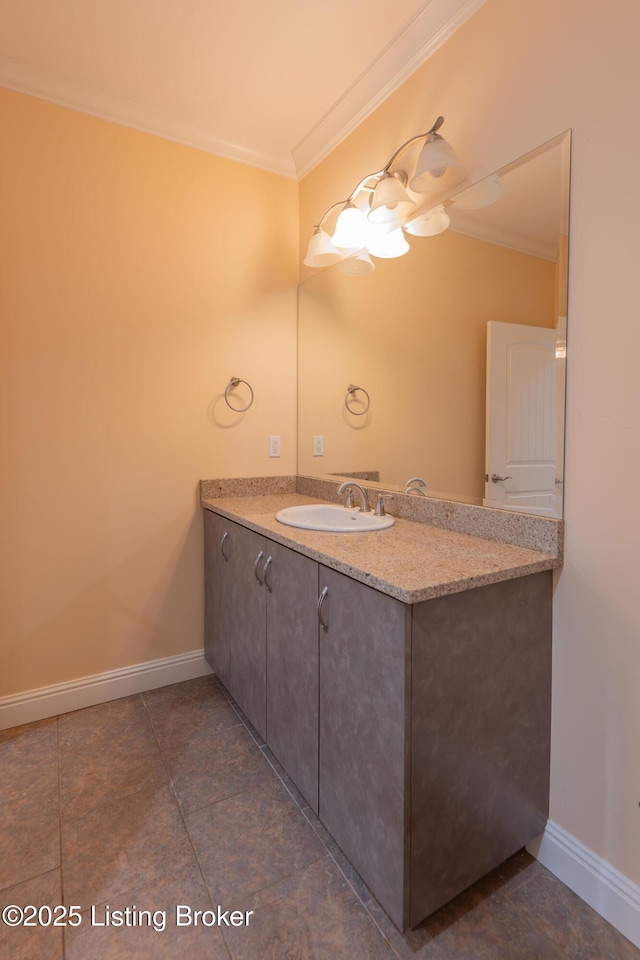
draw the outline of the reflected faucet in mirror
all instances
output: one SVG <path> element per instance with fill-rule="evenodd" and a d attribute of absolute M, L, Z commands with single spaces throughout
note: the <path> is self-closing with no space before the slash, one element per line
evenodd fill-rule
<path fill-rule="evenodd" d="M 406 482 L 403 493 L 408 494 L 415 493 L 421 496 L 426 496 L 424 490 L 428 485 L 424 479 L 420 477 L 412 477 Z"/>

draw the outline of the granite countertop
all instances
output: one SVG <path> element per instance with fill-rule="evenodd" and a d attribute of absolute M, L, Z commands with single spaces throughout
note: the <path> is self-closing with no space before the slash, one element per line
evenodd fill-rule
<path fill-rule="evenodd" d="M 418 522 L 396 518 L 394 526 L 380 531 L 361 533 L 330 533 L 306 530 L 284 525 L 275 519 L 275 512 L 292 505 L 327 502 L 303 494 L 290 492 L 275 494 L 201 499 L 202 506 L 403 602 L 412 603 L 546 570 L 561 565 L 557 556 L 460 533 Z"/>

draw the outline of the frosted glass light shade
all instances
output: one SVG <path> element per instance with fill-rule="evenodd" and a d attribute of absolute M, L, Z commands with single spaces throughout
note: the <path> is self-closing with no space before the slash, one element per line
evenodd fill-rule
<path fill-rule="evenodd" d="M 410 182 L 410 189 L 418 193 L 437 192 L 448 189 L 464 178 L 464 169 L 462 165 L 457 159 L 453 150 L 447 142 L 437 134 L 431 134 L 425 143 L 419 156 L 414 174 Z"/>
<path fill-rule="evenodd" d="M 440 204 L 425 214 L 406 224 L 404 228 L 406 232 L 412 235 L 421 237 L 430 236 L 434 236 L 442 232 L 448 228 L 450 224 L 450 219 L 442 204 Z"/>
<path fill-rule="evenodd" d="M 401 180 L 388 174 L 380 179 L 371 197 L 371 207 L 367 216 L 369 221 L 382 223 L 400 221 L 410 214 L 416 207 L 415 201 L 410 198 Z"/>
<path fill-rule="evenodd" d="M 410 247 L 403 233 L 402 228 L 398 228 L 368 244 L 368 250 L 371 256 L 379 258 L 390 259 L 402 256 L 409 251 Z"/>
<path fill-rule="evenodd" d="M 367 221 L 362 212 L 349 201 L 341 212 L 338 218 L 335 231 L 331 238 L 331 242 L 335 248 L 340 248 L 348 250 L 360 250 L 366 245 L 367 233 Z"/>
<path fill-rule="evenodd" d="M 337 265 L 337 270 L 347 275 L 364 275 L 375 271 L 375 266 L 371 259 L 367 250 L 361 250 L 353 256 L 347 258 L 340 261 Z"/>
<path fill-rule="evenodd" d="M 305 265 L 312 267 L 322 267 L 329 266 L 338 262 L 341 258 L 341 254 L 333 245 L 329 236 L 319 226 L 312 236 L 310 240 L 306 256 L 303 261 Z"/>
<path fill-rule="evenodd" d="M 453 198 L 451 202 L 459 209 L 464 210 L 471 210 L 484 208 L 498 200 L 501 196 L 503 191 L 499 178 L 497 174 L 493 174 L 488 177 L 469 187 Z"/>

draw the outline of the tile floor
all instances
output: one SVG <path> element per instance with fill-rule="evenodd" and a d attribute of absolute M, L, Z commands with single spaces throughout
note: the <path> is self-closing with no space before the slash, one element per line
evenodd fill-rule
<path fill-rule="evenodd" d="M 464 960 L 586 960 L 640 960 L 636 949 L 524 851 L 410 933 L 401 936 L 292 785 L 273 756 L 212 676 L 96 706 L 0 733 L 0 905 L 45 905 L 42 918 L 48 921 L 47 905 L 79 905 L 80 924 L 9 929 L 0 922 L 0 960 L 117 960 L 122 957 L 167 960 Z M 207 926 L 176 922 L 176 905 L 209 912 L 216 904 L 235 911 L 236 926 Z M 247 925 L 239 925 L 244 911 L 253 911 Z"/>

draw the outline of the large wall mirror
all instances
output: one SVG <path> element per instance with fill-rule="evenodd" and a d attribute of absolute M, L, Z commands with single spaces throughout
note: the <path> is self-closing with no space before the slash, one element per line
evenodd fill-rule
<path fill-rule="evenodd" d="M 450 227 L 433 236 L 409 236 L 411 251 L 400 259 L 375 259 L 375 271 L 361 276 L 344 275 L 338 264 L 315 275 L 299 287 L 299 350 L 298 473 L 310 476 L 351 476 L 403 491 L 411 478 L 420 477 L 427 484 L 413 483 L 426 495 L 557 517 L 562 515 L 570 135 L 568 131 L 452 198 L 443 205 Z"/>

